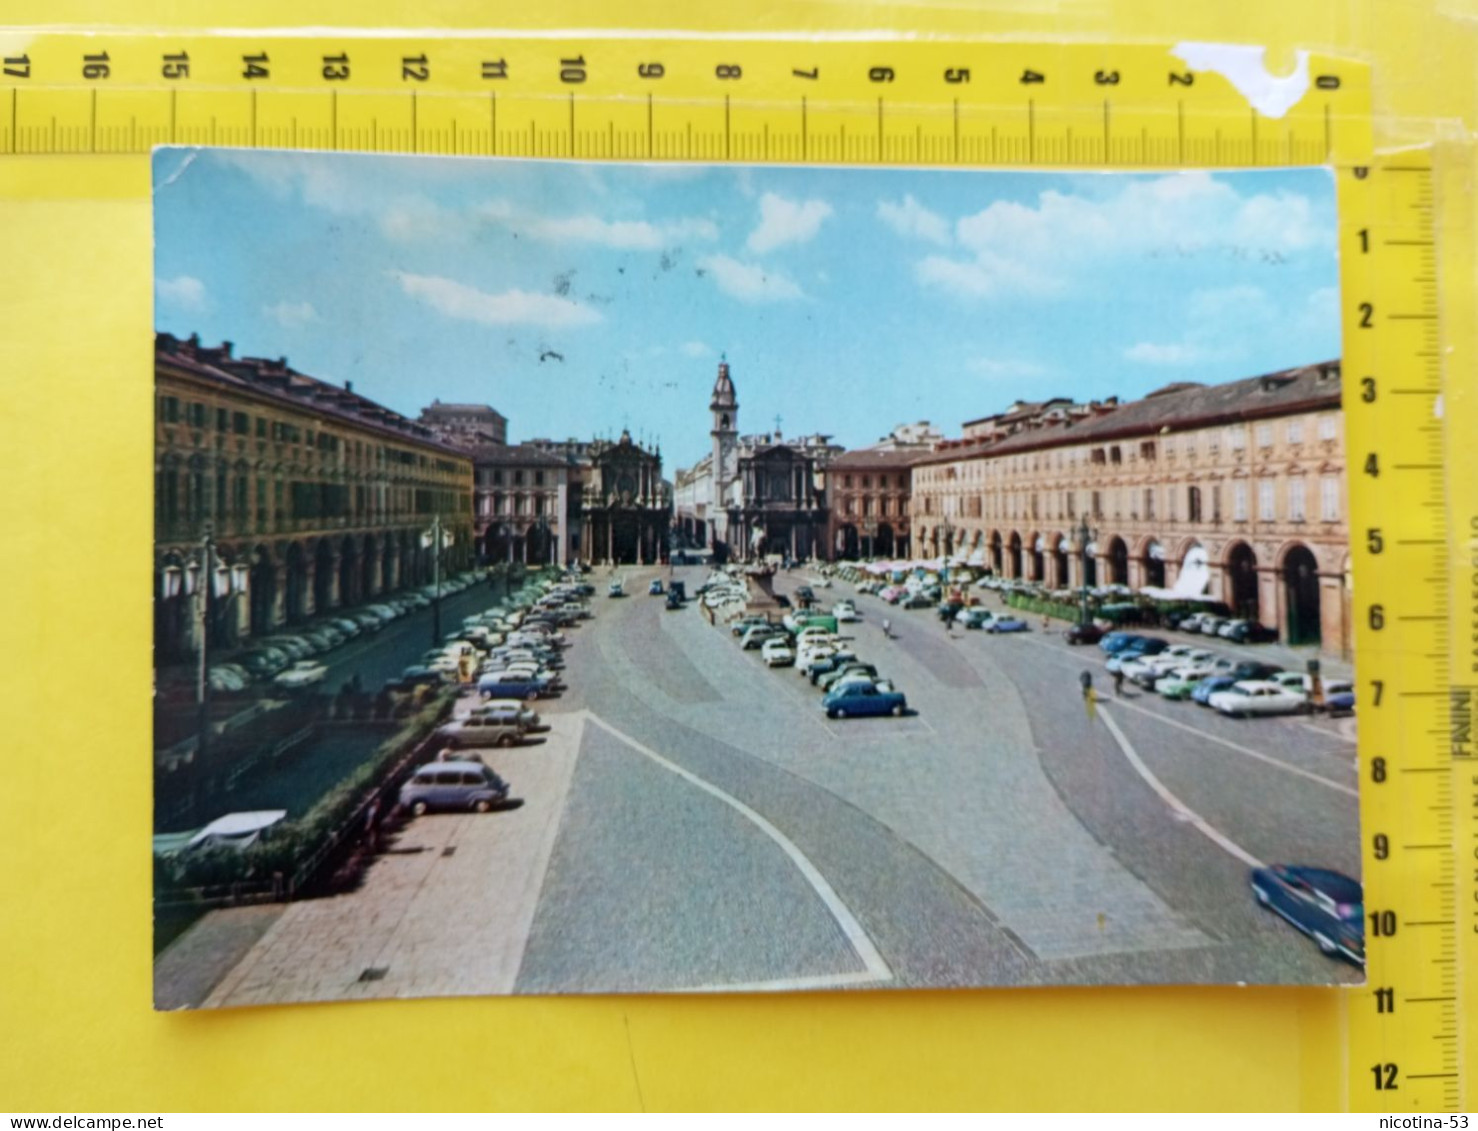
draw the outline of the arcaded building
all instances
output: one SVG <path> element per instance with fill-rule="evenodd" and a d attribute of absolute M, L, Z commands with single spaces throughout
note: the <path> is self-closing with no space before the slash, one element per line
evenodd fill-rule
<path fill-rule="evenodd" d="M 949 441 L 915 465 L 911 480 L 915 553 L 968 560 L 1008 577 L 1036 580 L 1054 589 L 1112 583 L 1184 594 L 1193 590 L 1231 606 L 1237 613 L 1275 628 L 1288 643 L 1317 645 L 1327 654 L 1348 656 L 1351 648 L 1350 571 L 1340 364 L 1332 361 L 1215 385 L 1179 383 L 1129 403 L 1105 402 L 1049 420 L 1039 415 L 1015 430 Z"/>
<path fill-rule="evenodd" d="M 212 584 L 210 643 L 225 647 L 406 586 L 426 584 L 433 578 L 433 524 L 443 530 L 442 569 L 466 569 L 473 562 L 472 463 L 468 454 L 438 440 L 429 429 L 354 392 L 350 384 L 334 384 L 297 372 L 283 359 L 237 358 L 229 341 L 215 348 L 163 333 L 156 336 L 155 550 L 156 648 L 160 664 L 182 659 L 198 646 L 197 586 Z M 210 540 L 210 580 L 203 579 L 207 536 Z"/>

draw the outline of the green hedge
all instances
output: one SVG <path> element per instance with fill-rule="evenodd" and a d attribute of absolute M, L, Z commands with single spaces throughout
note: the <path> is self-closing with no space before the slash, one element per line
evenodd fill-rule
<path fill-rule="evenodd" d="M 1081 618 L 1081 606 L 1075 603 L 1071 604 L 1015 593 L 1008 593 L 1004 599 L 1007 605 L 1018 610 L 1040 615 L 1045 615 L 1060 619 L 1076 622 Z M 1093 609 L 1090 604 L 1090 616 Z"/>
<path fill-rule="evenodd" d="M 271 829 L 267 837 L 245 850 L 212 848 L 155 860 L 155 899 L 171 894 L 171 889 L 188 889 L 248 882 L 266 882 L 279 872 L 287 880 L 315 854 L 332 834 L 340 830 L 370 787 L 396 762 L 427 738 L 450 709 L 453 696 L 444 692 L 411 718 L 377 748 L 374 754 L 327 792 L 302 817 L 282 822 Z M 177 893 L 182 898 L 189 898 L 184 890 Z"/>

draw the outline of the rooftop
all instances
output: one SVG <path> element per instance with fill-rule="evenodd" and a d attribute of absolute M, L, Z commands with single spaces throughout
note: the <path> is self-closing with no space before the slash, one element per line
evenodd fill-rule
<path fill-rule="evenodd" d="M 233 343 L 226 341 L 215 347 L 202 346 L 197 334 L 185 339 L 160 331 L 156 335 L 156 367 L 166 364 L 203 379 L 251 393 L 312 414 L 409 440 L 466 458 L 463 451 L 439 439 L 429 428 L 353 391 L 352 382 L 337 385 L 302 373 L 289 366 L 286 358 L 234 357 Z"/>

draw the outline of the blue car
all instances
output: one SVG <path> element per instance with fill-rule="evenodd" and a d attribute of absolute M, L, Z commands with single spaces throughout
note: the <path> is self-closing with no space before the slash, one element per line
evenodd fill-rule
<path fill-rule="evenodd" d="M 482 677 L 477 686 L 482 698 L 534 700 L 547 688 L 545 682 L 537 679 L 518 679 L 510 676 L 494 674 Z"/>
<path fill-rule="evenodd" d="M 1014 617 L 1004 616 L 994 618 L 984 625 L 984 630 L 989 633 L 1009 633 L 1029 631 L 1029 626 L 1024 620 Z"/>
<path fill-rule="evenodd" d="M 1341 956 L 1358 965 L 1364 966 L 1363 892 L 1359 882 L 1337 871 L 1314 867 L 1274 865 L 1252 870 L 1250 877 L 1251 888 L 1258 904 L 1280 916 L 1312 939 L 1323 953 L 1331 957 Z"/>
<path fill-rule="evenodd" d="M 828 718 L 838 718 L 885 715 L 891 714 L 902 716 L 907 709 L 905 696 L 900 692 L 882 691 L 872 684 L 859 683 L 849 685 L 845 689 L 831 692 L 823 697 L 822 707 Z"/>
<path fill-rule="evenodd" d="M 1161 638 L 1147 637 L 1139 637 L 1128 646 L 1111 654 L 1106 665 L 1110 672 L 1119 670 L 1123 664 L 1148 656 L 1156 655 L 1164 651 L 1170 646 L 1168 641 Z"/>
<path fill-rule="evenodd" d="M 1210 695 L 1230 688 L 1237 680 L 1232 676 L 1213 676 L 1201 680 L 1192 691 L 1190 697 L 1193 701 L 1203 706 L 1209 706 Z"/>
<path fill-rule="evenodd" d="M 1137 641 L 1144 639 L 1141 635 L 1125 632 L 1110 632 L 1099 640 L 1099 647 L 1105 654 L 1112 655 L 1127 648 Z"/>

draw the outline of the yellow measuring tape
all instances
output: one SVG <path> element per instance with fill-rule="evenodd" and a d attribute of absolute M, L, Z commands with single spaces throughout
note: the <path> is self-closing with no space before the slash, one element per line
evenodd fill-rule
<path fill-rule="evenodd" d="M 1438 209 L 1442 180 L 1441 150 L 1377 156 L 1372 153 L 1369 71 L 1359 63 L 1312 55 L 1307 92 L 1283 118 L 1262 117 L 1222 75 L 1192 69 L 1165 47 L 926 41 L 883 38 L 434 36 L 414 40 L 367 34 L 299 37 L 238 34 L 42 34 L 7 52 L 0 77 L 0 154 L 146 154 L 153 145 L 182 144 L 557 158 L 1145 169 L 1333 164 L 1340 200 L 1345 392 L 1354 585 L 1369 986 L 1347 995 L 1349 1105 L 1356 1110 L 1460 1110 L 1464 1101 L 1459 1054 L 1478 1001 L 1463 975 L 1478 968 L 1478 770 L 1472 718 L 1478 667 L 1473 658 L 1478 532 L 1478 456 L 1447 449 L 1446 435 L 1478 436 L 1478 410 L 1444 386 Z"/>

